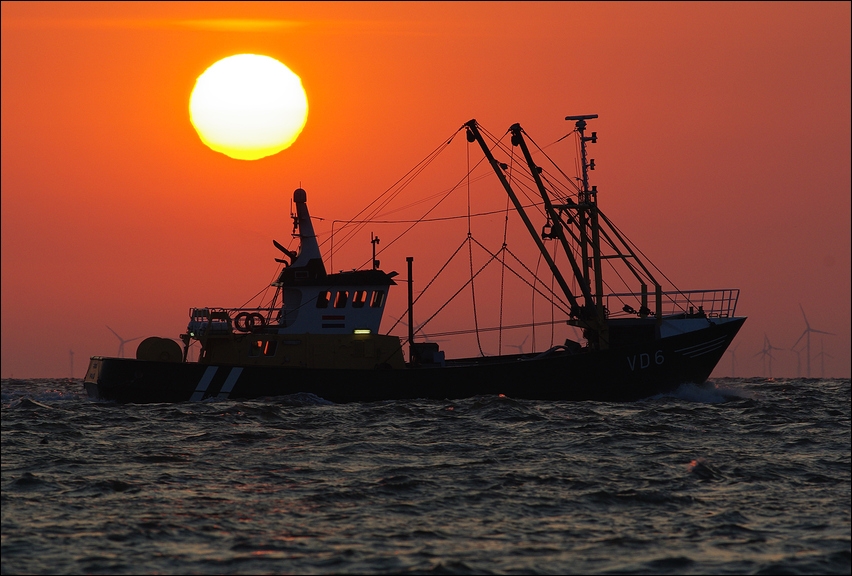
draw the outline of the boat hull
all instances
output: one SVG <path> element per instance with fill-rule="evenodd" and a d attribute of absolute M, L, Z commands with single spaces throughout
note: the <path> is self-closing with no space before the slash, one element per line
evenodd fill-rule
<path fill-rule="evenodd" d="M 550 354 L 471 359 L 438 365 L 398 369 L 357 370 L 304 368 L 285 366 L 245 366 L 153 361 L 93 356 L 84 383 L 89 397 L 123 403 L 184 402 L 210 399 L 252 399 L 308 392 L 336 403 L 415 399 L 456 399 L 482 395 L 504 394 L 508 397 L 539 400 L 595 401 L 626 402 L 672 391 L 684 383 L 704 383 L 743 324 L 745 318 L 730 318 L 702 329 L 645 343 L 605 351 L 559 352 Z"/>

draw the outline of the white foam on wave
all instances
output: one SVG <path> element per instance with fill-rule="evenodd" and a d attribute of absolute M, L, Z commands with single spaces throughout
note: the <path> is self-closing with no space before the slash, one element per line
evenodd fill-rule
<path fill-rule="evenodd" d="M 30 409 L 41 408 L 45 409 L 52 410 L 53 408 L 47 405 L 37 401 L 29 397 L 22 397 L 15 400 L 11 401 L 8 407 L 11 409 Z"/>
<path fill-rule="evenodd" d="M 334 403 L 312 393 L 304 392 L 301 392 L 288 395 L 260 397 L 252 401 L 265 402 L 273 401 L 281 404 L 293 406 L 321 406 L 334 405 Z M 243 402 L 243 399 L 221 398 L 217 396 L 212 396 L 199 401 L 203 403 Z"/>
<path fill-rule="evenodd" d="M 708 381 L 703 384 L 699 385 L 692 383 L 686 383 L 681 385 L 674 391 L 667 394 L 661 395 L 661 397 L 671 397 L 694 402 L 716 404 L 738 399 L 749 399 L 753 396 L 746 390 L 718 385 L 712 381 Z"/>
<path fill-rule="evenodd" d="M 32 391 L 16 390 L 11 392 L 3 392 L 0 398 L 3 404 L 13 404 L 22 400 L 28 399 L 38 403 L 46 402 L 51 403 L 70 401 L 75 401 L 84 397 L 84 394 L 77 392 L 54 390 Z"/>

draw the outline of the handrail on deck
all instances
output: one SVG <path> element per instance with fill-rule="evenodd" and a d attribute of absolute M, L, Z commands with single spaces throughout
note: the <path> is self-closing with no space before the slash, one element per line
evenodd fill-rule
<path fill-rule="evenodd" d="M 263 317 L 264 321 L 259 328 L 278 322 L 277 318 L 273 323 L 272 315 L 274 310 L 269 307 L 237 308 L 209 307 L 193 307 L 189 309 L 190 319 L 188 329 L 189 333 L 204 334 L 230 332 L 234 327 L 236 318 L 242 314 L 258 314 Z"/>
<path fill-rule="evenodd" d="M 662 298 L 662 317 L 684 314 L 703 314 L 709 317 L 734 317 L 740 289 L 713 289 L 711 290 L 669 291 L 661 292 Z M 654 316 L 656 311 L 641 311 L 642 302 L 648 302 L 648 293 L 634 292 L 612 293 L 606 296 L 606 305 L 609 312 L 609 317 Z"/>
<path fill-rule="evenodd" d="M 271 316 L 273 309 L 266 307 L 236 308 L 212 307 L 199 308 L 195 307 L 190 308 L 190 317 L 194 319 L 200 319 L 205 318 L 225 320 L 229 319 L 233 320 L 235 316 L 241 313 L 258 313 L 266 318 Z"/>

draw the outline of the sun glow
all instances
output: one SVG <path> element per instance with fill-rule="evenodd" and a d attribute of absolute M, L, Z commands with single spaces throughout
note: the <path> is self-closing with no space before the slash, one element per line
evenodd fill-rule
<path fill-rule="evenodd" d="M 249 54 L 241 54 L 225 58 L 210 66 L 197 80 L 189 101 L 190 119 L 200 138 L 207 146 L 232 158 L 246 160 L 255 160 L 278 153 L 294 143 L 306 123 L 308 108 L 307 98 L 300 78 L 282 63 L 268 56 Z"/>

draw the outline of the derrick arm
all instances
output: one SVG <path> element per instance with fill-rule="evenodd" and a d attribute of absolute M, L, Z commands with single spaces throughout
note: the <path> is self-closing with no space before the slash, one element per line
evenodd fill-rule
<path fill-rule="evenodd" d="M 508 195 L 543 257 L 553 273 L 556 280 L 570 304 L 573 316 L 580 316 L 582 308 L 559 270 L 551 257 L 517 197 L 481 135 L 479 131 L 475 120 L 471 120 L 465 124 L 467 131 L 467 138 L 469 142 L 477 141 Z"/>
<path fill-rule="evenodd" d="M 575 277 L 580 280 L 579 284 L 585 300 L 587 310 L 595 309 L 594 299 L 588 286 L 582 281 L 583 275 L 566 240 L 564 232 L 565 227 L 560 217 L 556 212 L 541 179 L 538 168 L 534 162 L 522 134 L 522 127 L 516 123 L 508 129 L 512 132 L 512 144 L 520 147 L 543 201 L 546 210 L 552 222 L 560 224 L 556 228 L 556 234 L 568 259 Z"/>

